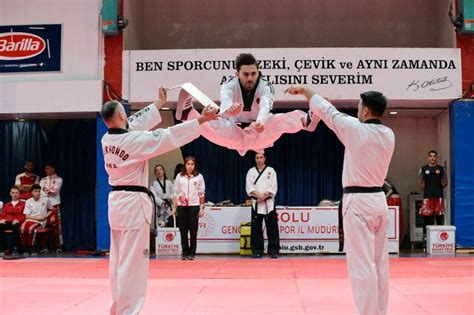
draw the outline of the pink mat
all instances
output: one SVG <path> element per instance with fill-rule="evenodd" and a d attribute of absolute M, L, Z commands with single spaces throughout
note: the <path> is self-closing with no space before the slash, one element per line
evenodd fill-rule
<path fill-rule="evenodd" d="M 199 257 L 194 261 L 184 261 L 171 259 L 151 260 L 147 299 L 141 314 L 356 314 L 344 258 L 298 257 L 285 257 L 275 260 L 267 259 L 255 260 L 237 257 Z M 0 314 L 107 314 L 110 301 L 108 282 L 108 259 L 70 258 L 30 258 L 16 261 L 0 261 Z M 394 258 L 390 260 L 391 274 L 389 314 L 474 314 L 474 258 L 468 257 L 451 258 Z M 184 302 L 178 299 L 183 296 L 187 296 Z"/>

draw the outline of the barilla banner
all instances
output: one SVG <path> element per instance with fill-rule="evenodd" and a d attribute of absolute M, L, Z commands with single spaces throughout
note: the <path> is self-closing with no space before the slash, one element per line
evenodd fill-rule
<path fill-rule="evenodd" d="M 61 70 L 61 24 L 46 24 L 44 25 L 18 25 L 0 26 L 0 73 L 35 72 L 48 72 Z"/>

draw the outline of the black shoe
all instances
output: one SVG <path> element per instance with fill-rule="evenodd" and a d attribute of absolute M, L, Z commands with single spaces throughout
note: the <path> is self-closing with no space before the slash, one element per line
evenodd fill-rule
<path fill-rule="evenodd" d="M 187 255 L 181 255 L 181 260 L 185 260 L 189 257 Z"/>
<path fill-rule="evenodd" d="M 262 258 L 262 255 L 258 253 L 253 254 L 255 253 L 253 253 L 251 256 L 251 258 Z"/>
<path fill-rule="evenodd" d="M 278 258 L 278 254 L 276 253 L 271 253 L 270 256 L 273 260 L 274 259 Z"/>
<path fill-rule="evenodd" d="M 195 259 L 195 255 L 193 254 L 189 255 L 188 255 L 187 259 L 188 257 L 188 260 L 194 260 Z"/>

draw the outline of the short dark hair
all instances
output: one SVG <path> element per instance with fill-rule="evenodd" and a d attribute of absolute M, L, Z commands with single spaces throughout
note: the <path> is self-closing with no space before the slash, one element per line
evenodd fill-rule
<path fill-rule="evenodd" d="M 240 53 L 236 58 L 235 62 L 236 70 L 239 71 L 242 65 L 255 65 L 257 68 L 258 70 L 258 65 L 257 61 L 253 55 L 249 53 Z"/>
<path fill-rule="evenodd" d="M 24 165 L 28 163 L 30 163 L 34 164 L 34 162 L 32 160 L 28 159 L 27 158 L 24 162 Z"/>
<path fill-rule="evenodd" d="M 41 186 L 38 184 L 33 184 L 31 187 L 30 191 L 32 192 L 33 191 L 38 189 L 41 190 Z"/>
<path fill-rule="evenodd" d="M 386 109 L 387 101 L 386 97 L 381 93 L 376 91 L 370 91 L 362 93 L 360 95 L 364 106 L 368 107 L 372 112 L 372 113 L 381 117 Z"/>
<path fill-rule="evenodd" d="M 56 164 L 53 162 L 48 162 L 44 165 L 46 166 L 44 167 L 49 166 L 53 168 L 56 169 Z"/>
<path fill-rule="evenodd" d="M 437 157 L 438 155 L 437 151 L 433 150 L 431 150 L 428 152 L 428 156 L 432 153 L 434 153 Z"/>
<path fill-rule="evenodd" d="M 12 187 L 11 185 L 10 191 L 14 189 L 18 190 L 19 192 L 20 190 L 20 189 L 17 185 L 13 185 Z"/>
<path fill-rule="evenodd" d="M 103 104 L 101 111 L 101 115 L 105 122 L 106 121 L 108 120 L 114 115 L 116 107 L 120 104 L 120 102 L 113 100 L 114 101 L 109 101 Z"/>

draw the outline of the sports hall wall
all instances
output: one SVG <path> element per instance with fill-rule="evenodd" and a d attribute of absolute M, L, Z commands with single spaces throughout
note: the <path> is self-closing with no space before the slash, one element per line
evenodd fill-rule
<path fill-rule="evenodd" d="M 367 0 L 351 3 L 342 0 L 328 1 L 317 7 L 305 1 L 280 1 L 276 8 L 273 1 L 261 1 L 260 6 L 254 9 L 254 1 L 240 1 L 231 5 L 216 0 L 207 2 L 207 10 L 196 15 L 200 3 L 150 0 L 125 1 L 125 14 L 131 22 L 125 32 L 125 49 L 214 48 L 295 47 L 456 47 L 453 29 L 446 17 L 450 3 L 443 1 L 405 1 L 389 0 L 384 3 L 391 10 L 366 10 L 374 4 Z M 92 0 L 46 1 L 42 4 L 50 8 L 43 16 L 35 9 L 40 1 L 26 0 L 21 2 L 11 1 L 0 1 L 0 11 L 9 13 L 0 15 L 0 25 L 17 24 L 53 23 L 62 24 L 64 47 L 61 73 L 44 74 L 0 75 L 3 93 L 0 97 L 0 108 L 5 115 L 2 119 L 14 119 L 15 114 L 53 112 L 62 113 L 98 111 L 102 100 L 100 80 L 102 76 L 102 43 L 98 20 L 100 1 Z M 408 193 L 416 189 L 416 174 L 419 167 L 425 163 L 426 151 L 435 147 L 440 154 L 440 162 L 447 161 L 450 168 L 448 129 L 450 128 L 447 110 L 434 116 L 430 113 L 395 118 L 387 117 L 384 121 L 397 132 L 397 145 L 389 176 L 401 191 L 404 202 Z M 174 165 L 182 159 L 178 150 L 150 162 L 150 167 L 159 162 L 164 164 L 169 174 L 173 173 Z M 100 222 L 96 222 L 98 228 L 108 228 L 105 216 Z M 340 15 L 324 14 L 336 8 L 340 11 Z M 171 124 L 172 119 L 171 112 L 167 112 L 165 120 Z M 344 23 L 340 23 L 340 17 L 351 15 Z M 81 171 L 88 168 L 80 163 L 76 167 Z M 76 211 L 94 211 L 82 208 Z M 429 104 L 420 104 L 421 109 Z M 302 6 L 309 9 L 299 11 Z"/>
<path fill-rule="evenodd" d="M 57 164 L 57 172 L 64 180 L 61 196 L 62 202 L 61 208 L 65 249 L 95 248 L 95 142 L 96 134 L 95 119 L 102 102 L 102 35 L 99 29 L 100 0 L 50 0 L 46 1 L 32 0 L 0 1 L 0 26 L 12 26 L 13 32 L 18 24 L 39 27 L 51 24 L 60 25 L 61 30 L 60 43 L 60 71 L 42 72 L 0 73 L 0 151 L 0 196 L 2 201 L 9 201 L 9 189 L 14 183 L 15 175 L 23 171 L 23 161 L 28 158 L 36 162 L 35 171 L 40 177 L 44 177 L 44 162 L 53 161 Z"/>
<path fill-rule="evenodd" d="M 261 1 L 259 7 L 249 10 L 249 1 L 242 1 L 231 5 L 216 1 L 208 1 L 206 11 L 194 16 L 198 4 L 161 1 L 139 1 L 133 4 L 125 3 L 125 13 L 132 23 L 125 31 L 125 49 L 229 48 L 280 47 L 455 47 L 454 29 L 445 15 L 449 10 L 449 2 L 407 1 L 386 1 L 385 5 L 391 10 L 366 10 L 373 5 L 365 1 L 350 4 L 345 1 L 325 1 L 324 5 L 311 7 L 304 1 L 280 1 L 277 8 L 272 1 Z M 419 168 L 426 163 L 426 153 L 433 148 L 439 152 L 440 164 L 446 161 L 449 169 L 450 165 L 449 142 L 449 117 L 447 106 L 433 114 L 431 104 L 421 103 L 412 105 L 416 110 L 407 112 L 401 117 L 385 117 L 384 122 L 394 129 L 397 135 L 397 144 L 389 175 L 401 194 L 402 200 L 406 204 L 410 193 L 418 190 L 416 183 Z M 408 208 L 404 208 L 405 234 L 408 234 Z M 349 11 L 352 18 L 347 20 L 341 25 L 339 16 L 347 16 Z M 403 29 L 395 23 L 384 23 L 391 20 L 396 21 L 405 21 Z M 165 165 L 169 175 L 173 171 L 176 161 L 169 166 Z M 325 14 L 326 10 L 333 11 L 337 8 L 341 15 Z M 156 164 L 161 162 L 159 157 L 150 164 L 150 170 Z M 448 202 L 451 193 L 447 191 Z M 304 6 L 308 10 L 299 10 Z M 336 29 L 338 36 L 333 36 Z M 423 112 L 423 107 L 430 108 Z M 295 19 L 301 22 L 294 23 Z M 448 210 L 447 221 L 450 215 Z"/>

